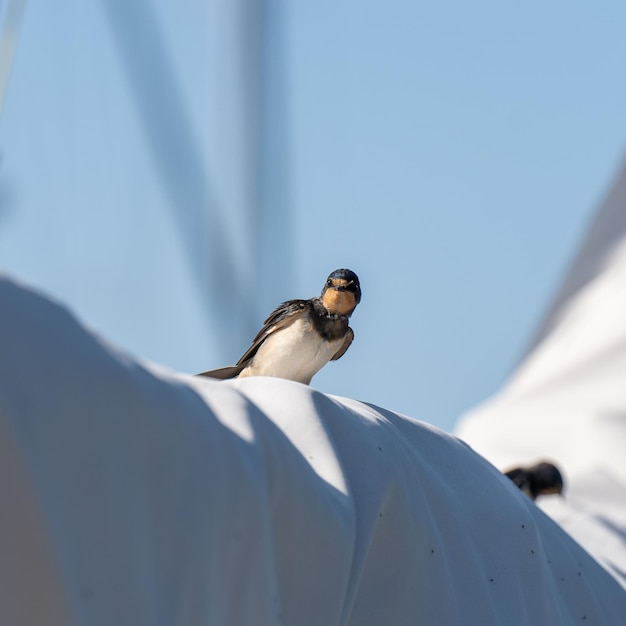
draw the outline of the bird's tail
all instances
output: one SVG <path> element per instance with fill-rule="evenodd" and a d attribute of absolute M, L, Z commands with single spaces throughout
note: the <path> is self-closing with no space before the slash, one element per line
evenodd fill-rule
<path fill-rule="evenodd" d="M 218 379 L 231 379 L 237 377 L 243 369 L 243 366 L 227 366 L 229 367 L 218 368 L 220 369 L 211 370 L 197 374 L 197 376 L 203 376 Z"/>

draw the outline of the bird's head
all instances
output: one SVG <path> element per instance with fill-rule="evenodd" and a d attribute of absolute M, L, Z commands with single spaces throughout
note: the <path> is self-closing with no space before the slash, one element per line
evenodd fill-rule
<path fill-rule="evenodd" d="M 543 461 L 527 469 L 532 479 L 532 485 L 537 495 L 562 494 L 564 485 L 564 482 L 560 471 L 553 463 Z"/>
<path fill-rule="evenodd" d="M 340 315 L 351 315 L 354 310 L 361 300 L 361 292 L 359 280 L 356 274 L 348 269 L 338 269 L 331 273 L 328 277 L 322 290 L 321 296 L 322 304 L 330 313 Z"/>

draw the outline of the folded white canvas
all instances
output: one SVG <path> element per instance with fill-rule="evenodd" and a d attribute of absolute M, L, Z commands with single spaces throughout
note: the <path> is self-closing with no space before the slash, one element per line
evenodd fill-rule
<path fill-rule="evenodd" d="M 312 625 L 517 625 L 622 624 L 626 610 L 626 593 L 598 563 L 493 467 L 456 438 L 410 418 L 353 400 L 329 396 L 302 384 L 279 379 L 253 378 L 222 382 L 171 373 L 138 362 L 89 333 L 63 307 L 5 278 L 0 283 L 0 624 L 104 625 Z"/>

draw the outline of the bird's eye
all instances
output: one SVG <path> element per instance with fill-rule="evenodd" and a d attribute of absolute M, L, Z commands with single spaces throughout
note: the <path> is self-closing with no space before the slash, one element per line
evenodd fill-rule
<path fill-rule="evenodd" d="M 332 286 L 332 280 L 330 279 L 328 279 L 326 284 L 328 288 L 329 287 Z"/>

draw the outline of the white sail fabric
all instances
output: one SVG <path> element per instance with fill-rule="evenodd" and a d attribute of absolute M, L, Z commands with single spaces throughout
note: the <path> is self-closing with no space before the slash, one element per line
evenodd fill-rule
<path fill-rule="evenodd" d="M 88 625 L 309 625 L 458 624 L 503 625 L 622 624 L 626 609 L 626 594 L 611 576 L 497 471 L 456 438 L 414 420 L 352 400 L 332 397 L 295 382 L 259 377 L 223 382 L 172 374 L 135 362 L 87 332 L 62 307 L 8 280 L 0 278 L 0 624 Z"/>
<path fill-rule="evenodd" d="M 540 503 L 574 537 L 626 583 L 626 165 L 597 215 L 527 355 L 499 394 L 461 419 L 456 433 L 501 469 L 546 458 L 555 461 L 565 474 L 566 490 L 565 499 L 545 498 Z"/>

